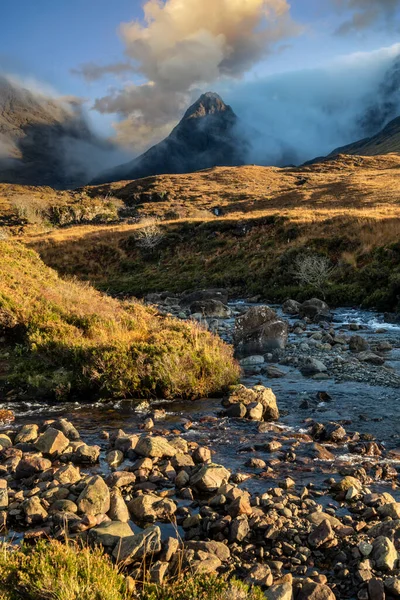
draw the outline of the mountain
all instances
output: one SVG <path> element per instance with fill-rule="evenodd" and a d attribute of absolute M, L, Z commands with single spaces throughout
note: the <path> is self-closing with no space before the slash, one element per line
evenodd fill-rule
<path fill-rule="evenodd" d="M 242 138 L 239 132 L 239 121 L 231 107 L 225 104 L 218 94 L 210 92 L 204 94 L 189 108 L 180 122 L 173 130 L 168 137 L 132 161 L 101 174 L 92 181 L 93 184 L 105 183 L 122 180 L 132 180 L 153 175 L 189 173 L 217 166 L 237 166 L 245 164 L 245 157 L 248 149 L 247 144 Z"/>
<path fill-rule="evenodd" d="M 111 145 L 100 140 L 91 131 L 83 115 L 80 104 L 72 99 L 55 99 L 39 93 L 32 92 L 10 79 L 0 76 L 0 183 L 39 185 L 46 185 L 59 189 L 66 189 L 85 184 L 99 169 L 101 164 L 105 164 L 102 158 L 111 153 Z M 90 165 L 87 159 L 89 155 Z"/>
<path fill-rule="evenodd" d="M 329 154 L 328 158 L 336 156 L 340 154 L 345 154 L 367 156 L 374 156 L 396 152 L 400 154 L 400 116 L 391 121 L 377 134 L 363 139 L 354 143 L 336 149 L 331 153 Z"/>

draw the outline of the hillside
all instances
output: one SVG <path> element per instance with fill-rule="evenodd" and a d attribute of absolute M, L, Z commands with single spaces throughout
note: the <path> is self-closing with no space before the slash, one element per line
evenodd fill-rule
<path fill-rule="evenodd" d="M 155 311 L 136 302 L 120 302 L 98 292 L 86 284 L 59 278 L 56 272 L 45 266 L 36 253 L 17 243 L 0 241 L 0 332 L 8 346 L 7 359 L 9 366 L 7 380 L 13 385 L 21 385 L 26 391 L 61 399 L 80 392 L 89 396 L 116 397 L 196 397 L 219 392 L 238 378 L 238 368 L 232 357 L 232 352 L 221 340 L 195 325 L 160 316 Z"/>
<path fill-rule="evenodd" d="M 309 167 L 284 169 L 248 166 L 233 168 L 219 168 L 187 175 L 159 176 L 132 182 L 121 182 L 84 189 L 89 196 L 110 194 L 129 205 L 137 215 L 136 220 L 106 226 L 88 225 L 58 229 L 46 234 L 25 237 L 25 241 L 39 252 L 45 262 L 61 272 L 89 280 L 98 287 L 114 294 L 144 296 L 147 292 L 168 290 L 172 293 L 199 287 L 227 287 L 236 296 L 258 294 L 271 301 L 284 299 L 289 296 L 304 298 L 316 290 L 299 287 L 294 266 L 297 256 L 313 254 L 327 256 L 335 267 L 334 275 L 325 293 L 332 304 L 360 304 L 393 310 L 397 308 L 400 291 L 400 268 L 398 240 L 400 233 L 400 156 L 391 154 L 378 157 L 341 156 Z M 156 248 L 147 252 L 138 243 L 139 231 L 145 230 L 147 217 L 158 218 L 159 239 Z"/>
<path fill-rule="evenodd" d="M 339 154 L 370 156 L 374 156 L 392 153 L 400 153 L 400 117 L 399 117 L 389 122 L 378 134 L 366 138 L 346 146 L 338 148 L 331 153 L 329 157 L 335 156 Z"/>
<path fill-rule="evenodd" d="M 220 165 L 233 166 L 245 163 L 247 144 L 241 137 L 238 130 L 239 124 L 238 119 L 230 106 L 226 105 L 217 94 L 209 92 L 201 96 L 186 112 L 180 123 L 176 126 L 168 137 L 132 161 L 100 174 L 93 180 L 93 184 L 108 182 L 137 179 L 159 174 L 178 173 L 186 173 L 200 170 Z"/>
<path fill-rule="evenodd" d="M 102 141 L 92 133 L 83 115 L 80 104 L 76 100 L 69 98 L 55 99 L 40 93 L 34 93 L 16 82 L 0 75 L 0 182 L 7 183 L 49 186 L 59 189 L 69 189 L 86 183 L 105 160 L 109 163 L 109 159 L 106 155 L 111 153 L 112 149 L 111 145 Z"/>

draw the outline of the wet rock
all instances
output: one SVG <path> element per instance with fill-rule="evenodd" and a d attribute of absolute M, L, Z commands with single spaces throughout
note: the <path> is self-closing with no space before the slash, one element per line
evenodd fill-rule
<path fill-rule="evenodd" d="M 377 366 L 381 366 L 385 363 L 385 359 L 382 357 L 370 351 L 367 351 L 357 354 L 357 358 L 360 362 L 364 362 L 372 364 Z"/>
<path fill-rule="evenodd" d="M 15 438 L 15 444 L 20 443 L 31 443 L 36 441 L 38 437 L 39 433 L 39 429 L 38 425 L 34 424 L 27 424 L 22 426 Z"/>
<path fill-rule="evenodd" d="M 195 463 L 198 464 L 202 464 L 211 462 L 212 457 L 210 449 L 206 447 L 202 446 L 200 446 L 194 450 L 192 457 Z"/>
<path fill-rule="evenodd" d="M 100 447 L 96 445 L 90 446 L 86 444 L 80 444 L 73 454 L 72 453 L 71 459 L 74 464 L 95 464 L 99 461 L 100 453 Z"/>
<path fill-rule="evenodd" d="M 101 513 L 107 514 L 110 509 L 110 495 L 109 488 L 101 477 L 97 475 L 91 478 L 80 495 L 77 501 L 78 508 L 80 512 L 89 515 L 95 515 Z"/>
<path fill-rule="evenodd" d="M 259 469 L 264 469 L 266 466 L 266 464 L 264 460 L 256 458 L 251 458 L 246 462 L 246 466 L 250 468 Z"/>
<path fill-rule="evenodd" d="M 291 315 L 298 315 L 300 311 L 301 303 L 291 299 L 287 299 L 282 306 L 282 311 L 284 314 Z"/>
<path fill-rule="evenodd" d="M 113 451 L 108 452 L 106 458 L 106 460 L 109 466 L 112 467 L 116 468 L 123 462 L 124 458 L 124 454 L 119 450 L 111 450 Z"/>
<path fill-rule="evenodd" d="M 260 403 L 255 402 L 257 403 L 252 403 L 248 405 L 247 410 L 247 418 L 253 421 L 260 421 L 263 419 L 264 413 L 264 406 Z"/>
<path fill-rule="evenodd" d="M 60 431 L 50 426 L 45 432 L 41 434 L 35 442 L 35 446 L 37 450 L 41 452 L 45 455 L 54 456 L 58 454 L 62 454 L 65 449 L 69 446 L 69 441 L 67 437 Z"/>
<path fill-rule="evenodd" d="M 267 306 L 259 306 L 250 308 L 244 315 L 237 318 L 235 324 L 234 340 L 236 351 L 239 356 L 260 355 L 276 349 L 284 349 L 286 345 L 288 336 L 288 324 L 277 316 L 276 312 Z"/>
<path fill-rule="evenodd" d="M 165 521 L 170 522 L 177 509 L 176 503 L 167 498 L 161 498 L 158 496 L 151 494 L 146 494 L 135 498 L 128 503 L 128 507 L 130 512 L 133 516 L 136 519 L 140 522 L 159 521 Z"/>
<path fill-rule="evenodd" d="M 123 539 L 134 535 L 132 528 L 127 522 L 112 521 L 104 523 L 97 527 L 92 528 L 89 530 L 88 539 L 89 543 L 93 545 L 100 545 L 107 549 L 114 549 L 117 544 Z"/>
<path fill-rule="evenodd" d="M 231 312 L 229 308 L 219 300 L 208 299 L 206 300 L 201 300 L 194 302 L 190 305 L 190 310 L 191 314 L 198 313 L 202 314 L 205 318 L 213 318 L 224 319 L 229 318 Z"/>
<path fill-rule="evenodd" d="M 333 485 L 333 489 L 337 492 L 347 492 L 350 488 L 354 488 L 359 491 L 363 490 L 362 489 L 362 485 L 360 481 L 356 478 L 351 476 L 346 476 L 341 480 Z"/>
<path fill-rule="evenodd" d="M 284 377 L 285 377 L 286 373 L 274 366 L 268 366 L 265 370 L 265 374 L 266 374 L 268 378 L 274 379 L 278 379 Z"/>
<path fill-rule="evenodd" d="M 117 563 L 123 563 L 127 565 L 131 564 L 148 556 L 153 556 L 161 550 L 161 529 L 155 525 L 146 529 L 143 533 L 137 534 L 122 538 L 120 542 L 115 547 L 112 555 Z"/>
<path fill-rule="evenodd" d="M 250 405 L 262 404 L 263 408 L 262 420 L 269 421 L 279 419 L 279 409 L 278 409 L 276 397 L 272 390 L 261 385 L 257 385 L 252 388 L 248 388 L 243 385 L 238 385 L 231 388 L 231 391 L 228 398 L 224 400 L 224 405 L 229 406 L 237 404 L 242 404 L 247 407 Z"/>
<path fill-rule="evenodd" d="M 247 413 L 247 409 L 245 405 L 239 402 L 240 403 L 234 404 L 233 404 L 226 409 L 225 414 L 228 418 L 243 418 L 245 417 Z"/>
<path fill-rule="evenodd" d="M 254 355 L 241 359 L 239 362 L 242 367 L 247 367 L 258 366 L 264 364 L 265 361 L 264 356 L 260 355 Z"/>
<path fill-rule="evenodd" d="M 145 436 L 140 438 L 135 449 L 135 452 L 140 455 L 146 457 L 154 458 L 173 457 L 178 452 L 173 446 L 169 444 L 167 440 L 159 436 Z"/>
<path fill-rule="evenodd" d="M 378 569 L 385 571 L 390 571 L 394 569 L 398 557 L 396 549 L 392 541 L 388 537 L 380 536 L 374 540 L 373 545 L 372 557 Z"/>
<path fill-rule="evenodd" d="M 312 448 L 311 452 L 313 457 L 318 459 L 321 460 L 334 460 L 334 454 L 333 454 L 324 446 L 320 444 L 316 443 L 312 444 Z"/>
<path fill-rule="evenodd" d="M 217 289 L 199 290 L 189 293 L 184 293 L 180 301 L 180 306 L 189 306 L 195 302 L 201 302 L 207 300 L 213 300 L 218 301 L 225 305 L 228 303 L 229 295 L 228 291 L 221 288 L 222 289 Z"/>
<path fill-rule="evenodd" d="M 314 298 L 309 300 L 302 303 L 299 309 L 299 314 L 301 319 L 307 318 L 316 323 L 323 321 L 332 321 L 332 316 L 329 307 L 324 301 Z"/>
<path fill-rule="evenodd" d="M 126 435 L 124 432 L 120 431 L 118 436 L 114 439 L 114 446 L 116 450 L 119 450 L 124 453 L 127 453 L 131 450 L 135 450 L 138 442 L 140 438 L 138 435 Z"/>
<path fill-rule="evenodd" d="M 24 479 L 47 470 L 51 468 L 52 464 L 50 460 L 46 459 L 41 456 L 37 455 L 25 455 L 25 457 L 21 460 L 19 462 L 16 469 L 15 476 L 16 479 Z"/>
<path fill-rule="evenodd" d="M 305 376 L 314 376 L 326 372 L 327 368 L 325 364 L 316 358 L 308 357 L 302 363 L 300 369 L 301 373 Z"/>
<path fill-rule="evenodd" d="M 80 435 L 78 431 L 72 423 L 65 419 L 61 418 L 53 423 L 52 427 L 59 430 L 71 441 L 75 441 L 80 439 Z"/>
<path fill-rule="evenodd" d="M 190 486 L 197 489 L 201 492 L 205 492 L 210 493 L 215 492 L 225 483 L 229 480 L 230 473 L 226 468 L 221 465 L 210 463 L 203 466 L 196 467 L 196 468 L 192 473 L 190 477 Z"/>

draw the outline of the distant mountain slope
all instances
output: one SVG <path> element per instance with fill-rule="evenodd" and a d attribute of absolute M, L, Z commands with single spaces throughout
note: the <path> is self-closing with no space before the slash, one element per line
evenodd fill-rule
<path fill-rule="evenodd" d="M 134 160 L 101 174 L 93 180 L 92 184 L 97 184 L 123 180 L 131 180 L 159 174 L 176 174 L 187 173 L 217 166 L 238 166 L 244 164 L 247 151 L 247 143 L 243 140 L 238 131 L 238 119 L 230 106 L 226 105 L 217 94 L 210 92 L 203 95 L 188 109 L 183 118 L 168 137 Z"/>
<path fill-rule="evenodd" d="M 377 134 L 371 137 L 366 138 L 351 144 L 336 149 L 328 156 L 330 157 L 342 154 L 374 156 L 396 152 L 400 152 L 400 116 L 387 124 L 385 128 Z"/>
<path fill-rule="evenodd" d="M 96 164 L 102 153 L 107 154 L 111 151 L 111 145 L 100 140 L 92 133 L 83 116 L 80 105 L 71 99 L 61 100 L 53 99 L 44 95 L 33 93 L 8 78 L 0 76 L 0 183 L 7 183 L 51 186 L 55 188 L 72 188 L 87 182 L 105 161 Z M 87 163 L 89 155 L 92 164 Z"/>

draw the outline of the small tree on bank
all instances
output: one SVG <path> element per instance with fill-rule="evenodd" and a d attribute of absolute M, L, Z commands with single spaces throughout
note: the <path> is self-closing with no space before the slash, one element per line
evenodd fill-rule
<path fill-rule="evenodd" d="M 165 236 L 159 224 L 158 219 L 154 218 L 147 218 L 140 221 L 141 227 L 135 233 L 134 235 L 138 246 L 143 249 L 151 252 L 160 244 Z"/>
<path fill-rule="evenodd" d="M 313 287 L 315 289 L 321 294 L 325 301 L 326 295 L 326 288 L 335 269 L 331 262 L 327 257 L 315 255 L 308 255 L 304 256 L 298 256 L 295 262 L 294 269 L 294 275 L 300 285 Z"/>

